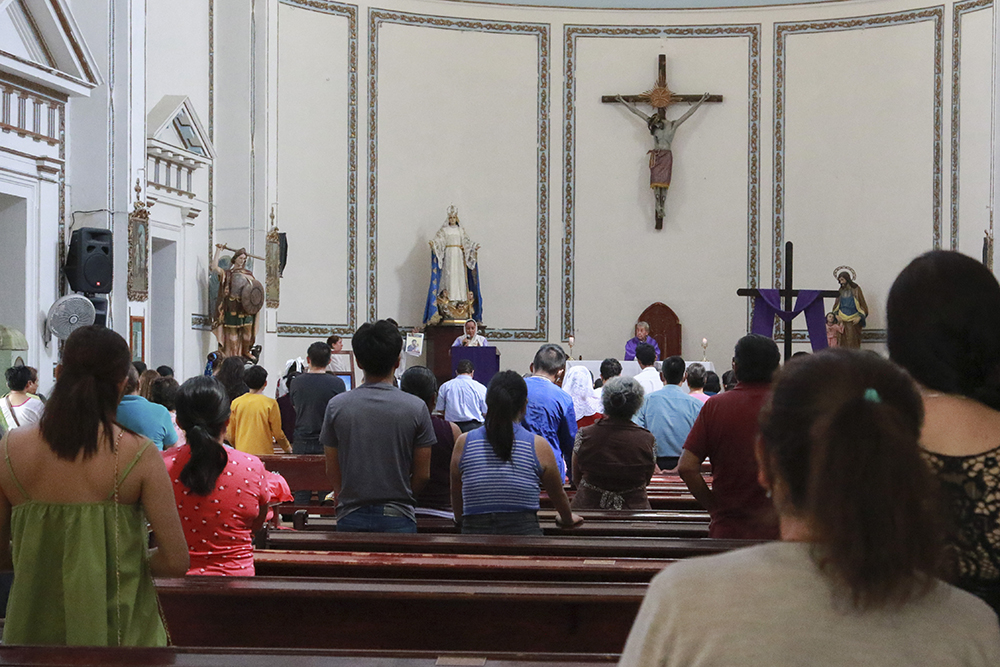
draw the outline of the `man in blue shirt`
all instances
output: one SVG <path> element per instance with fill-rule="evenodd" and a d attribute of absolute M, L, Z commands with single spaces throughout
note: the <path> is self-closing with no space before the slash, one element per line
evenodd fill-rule
<path fill-rule="evenodd" d="M 553 450 L 564 481 L 567 468 L 571 467 L 572 451 L 577 429 L 575 412 L 572 399 L 569 394 L 561 389 L 567 357 L 560 345 L 546 344 L 538 350 L 530 367 L 531 374 L 526 380 L 528 395 L 526 412 L 521 424 L 527 429 L 545 438 Z"/>
<path fill-rule="evenodd" d="M 702 407 L 703 403 L 683 391 L 680 386 L 685 377 L 686 364 L 680 356 L 671 356 L 663 362 L 661 373 L 665 386 L 661 389 L 647 395 L 635 419 L 636 423 L 652 432 L 656 441 L 656 458 L 658 468 L 662 470 L 672 470 L 676 468 L 685 441 Z"/>
<path fill-rule="evenodd" d="M 122 426 L 153 441 L 161 451 L 172 446 L 179 440 L 170 413 L 164 406 L 151 402 L 138 395 L 139 375 L 134 366 L 130 366 L 125 388 L 125 393 L 117 409 L 116 421 Z"/>

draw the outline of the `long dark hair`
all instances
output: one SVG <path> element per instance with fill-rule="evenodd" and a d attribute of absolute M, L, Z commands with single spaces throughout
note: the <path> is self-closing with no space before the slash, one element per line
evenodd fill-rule
<path fill-rule="evenodd" d="M 178 479 L 196 495 L 208 495 L 228 461 L 228 456 L 223 446 L 217 440 L 225 427 L 230 414 L 230 404 L 225 388 L 217 379 L 204 376 L 196 376 L 184 382 L 179 388 L 176 398 L 176 415 L 178 425 L 185 431 L 187 442 L 191 450 L 191 457 L 181 472 Z"/>
<path fill-rule="evenodd" d="M 813 555 L 821 569 L 859 610 L 903 603 L 928 591 L 942 568 L 941 518 L 936 507 L 933 480 L 919 452 L 918 441 L 923 419 L 923 404 L 911 378 L 901 369 L 873 353 L 840 348 L 791 360 L 779 375 L 771 397 L 760 416 L 761 436 L 766 457 L 765 469 L 776 491 L 779 512 L 802 517 L 808 524 L 815 548 Z"/>
<path fill-rule="evenodd" d="M 74 461 L 82 450 L 85 459 L 96 453 L 99 447 L 98 433 L 101 427 L 110 447 L 114 448 L 113 431 L 117 407 L 121 398 L 121 388 L 130 367 L 130 352 L 126 341 L 114 331 L 103 327 L 87 326 L 74 330 L 64 345 L 59 375 L 40 421 L 40 433 L 50 448 L 59 458 Z"/>
<path fill-rule="evenodd" d="M 405 371 L 400 379 L 400 389 L 404 392 L 419 397 L 432 411 L 438 390 L 437 381 L 433 373 L 429 368 L 422 366 L 412 366 Z"/>
<path fill-rule="evenodd" d="M 527 402 L 527 387 L 525 381 L 518 373 L 508 370 L 495 374 L 488 386 L 486 395 L 487 413 L 485 417 L 486 436 L 496 456 L 504 461 L 511 461 L 514 439 L 513 421 L 520 415 Z"/>
<path fill-rule="evenodd" d="M 887 307 L 888 347 L 891 359 L 906 368 L 917 381 L 930 389 L 970 397 L 996 410 L 1000 410 L 1000 285 L 990 271 L 980 263 L 960 253 L 947 251 L 932 251 L 915 259 L 899 274 L 890 290 Z"/>
<path fill-rule="evenodd" d="M 231 356 L 224 359 L 221 364 L 220 369 L 215 377 L 223 386 L 230 395 L 244 385 L 245 365 L 245 360 L 239 356 Z"/>

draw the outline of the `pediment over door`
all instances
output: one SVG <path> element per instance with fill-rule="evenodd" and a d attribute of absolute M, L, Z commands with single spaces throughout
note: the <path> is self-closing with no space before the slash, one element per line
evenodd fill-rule
<path fill-rule="evenodd" d="M 192 220 L 201 210 L 190 203 L 181 203 L 197 199 L 207 199 L 207 193 L 195 192 L 198 188 L 193 172 L 214 161 L 216 155 L 214 147 L 189 98 L 182 95 L 163 96 L 147 115 L 147 180 L 149 187 L 157 193 L 152 196 L 154 200 L 166 199 L 184 208 L 186 218 Z"/>
<path fill-rule="evenodd" d="M 89 96 L 91 90 L 102 83 L 99 71 L 65 0 L 0 0 L 0 79 L 5 74 L 37 84 L 45 89 L 66 95 L 78 95 Z"/>

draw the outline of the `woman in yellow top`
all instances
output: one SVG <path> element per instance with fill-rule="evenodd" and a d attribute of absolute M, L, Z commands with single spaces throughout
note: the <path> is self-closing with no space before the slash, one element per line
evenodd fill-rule
<path fill-rule="evenodd" d="M 110 329 L 92 326 L 76 330 L 66 341 L 55 385 L 40 423 L 9 433 L 0 444 L 5 463 L 0 464 L 0 566 L 15 570 L 3 636 L 3 644 L 146 646 L 166 644 L 166 633 L 159 613 L 152 576 L 182 576 L 188 568 L 188 553 L 169 478 L 158 450 L 149 440 L 122 428 L 114 421 L 130 362 L 130 351 L 124 339 Z M 148 549 L 147 520 L 156 536 L 157 549 Z"/>

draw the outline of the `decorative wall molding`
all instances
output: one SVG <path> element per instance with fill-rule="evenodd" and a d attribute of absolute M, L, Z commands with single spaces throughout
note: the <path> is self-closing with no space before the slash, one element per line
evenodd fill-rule
<path fill-rule="evenodd" d="M 887 343 L 887 329 L 867 329 L 862 331 L 862 343 Z M 808 343 L 810 339 L 806 330 L 794 330 L 792 333 L 792 341 L 798 343 Z M 774 336 L 775 342 L 784 342 L 783 330 L 779 327 Z"/>
<path fill-rule="evenodd" d="M 941 144 L 942 126 L 943 32 L 944 6 L 916 10 L 814 22 L 774 23 L 774 100 L 773 181 L 773 286 L 780 289 L 782 279 L 784 234 L 785 152 L 785 97 L 787 40 L 790 35 L 881 28 L 932 21 L 934 26 L 934 79 L 933 182 L 932 205 L 933 233 L 933 248 L 941 248 L 942 184 L 942 163 Z"/>
<path fill-rule="evenodd" d="M 369 44 L 368 121 L 369 129 L 368 148 L 369 170 L 368 199 L 368 318 L 377 320 L 378 176 L 378 61 L 379 29 L 383 24 L 395 24 L 430 28 L 503 34 L 534 35 L 538 42 L 537 146 L 537 245 L 535 326 L 531 329 L 490 328 L 490 340 L 531 341 L 546 340 L 548 336 L 548 290 L 549 230 L 548 207 L 549 177 L 549 126 L 550 92 L 549 56 L 550 28 L 549 24 L 502 21 L 484 21 L 409 13 L 369 8 Z"/>
<path fill-rule="evenodd" d="M 348 19 L 348 89 L 347 104 L 348 126 L 347 131 L 348 175 L 347 220 L 348 250 L 346 273 L 347 307 L 347 323 L 312 323 L 308 324 L 277 322 L 277 334 L 282 337 L 345 335 L 352 336 L 358 325 L 358 286 L 357 282 L 358 242 L 358 63 L 359 56 L 358 41 L 358 6 L 327 0 L 278 0 L 281 4 L 342 17 Z M 276 169 L 280 175 L 280 164 Z"/>
<path fill-rule="evenodd" d="M 10 133 L 52 146 L 57 146 L 60 142 L 58 122 L 58 115 L 65 102 L 64 97 L 33 90 L 34 87 L 20 86 L 11 78 L 0 78 L 0 133 Z"/>
<path fill-rule="evenodd" d="M 561 339 L 565 340 L 574 333 L 575 194 L 576 57 L 578 40 L 584 38 L 643 38 L 664 36 L 674 38 L 746 38 L 748 45 L 747 81 L 748 89 L 748 136 L 747 277 L 747 286 L 757 287 L 760 274 L 759 260 L 760 234 L 759 208 L 760 168 L 759 124 L 760 112 L 760 24 L 730 25 L 664 26 L 573 25 L 566 24 L 564 28 L 564 114 L 563 216 L 564 236 L 562 250 L 562 270 Z"/>
<path fill-rule="evenodd" d="M 207 129 L 209 140 L 215 142 L 215 92 L 214 88 L 215 78 L 215 0 L 208 0 L 208 108 Z M 215 165 L 211 162 L 208 166 L 208 240 L 207 257 L 212 257 L 214 253 L 214 231 L 215 209 L 214 203 L 215 185 Z M 208 289 L 206 284 L 205 293 L 208 300 Z"/>
<path fill-rule="evenodd" d="M 958 250 L 959 224 L 960 168 L 960 134 L 961 112 L 960 108 L 961 78 L 961 32 L 962 18 L 967 14 L 993 7 L 993 0 L 967 0 L 953 4 L 952 47 L 951 131 L 951 160 L 950 249 Z"/>

